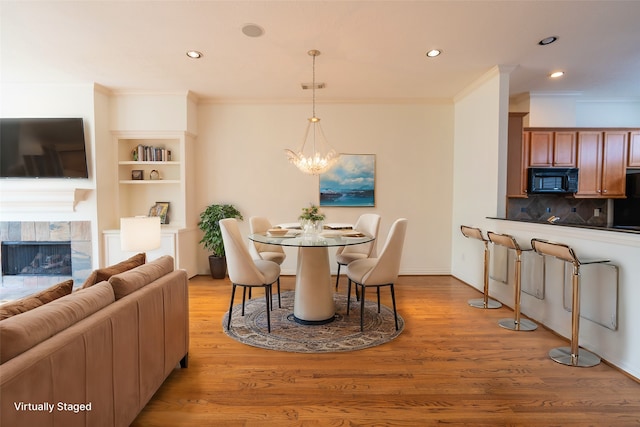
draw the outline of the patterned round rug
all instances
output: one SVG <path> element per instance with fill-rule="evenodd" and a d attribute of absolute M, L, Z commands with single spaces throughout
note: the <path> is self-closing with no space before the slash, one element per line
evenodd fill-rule
<path fill-rule="evenodd" d="M 395 330 L 393 309 L 381 304 L 381 312 L 377 313 L 377 300 L 365 300 L 364 332 L 360 332 L 360 303 L 352 295 L 350 314 L 346 317 L 346 295 L 335 293 L 334 298 L 336 305 L 335 321 L 322 325 L 300 325 L 293 318 L 294 291 L 288 291 L 281 294 L 283 308 L 278 308 L 277 295 L 274 295 L 274 308 L 271 312 L 271 333 L 267 333 L 267 321 L 264 295 L 256 296 L 245 303 L 245 316 L 241 316 L 241 303 L 234 306 L 230 329 L 227 329 L 228 312 L 223 316 L 222 323 L 224 332 L 232 338 L 244 344 L 267 349 L 290 352 L 311 353 L 346 352 L 377 346 L 392 340 L 404 330 L 404 320 L 398 315 L 399 330 Z"/>

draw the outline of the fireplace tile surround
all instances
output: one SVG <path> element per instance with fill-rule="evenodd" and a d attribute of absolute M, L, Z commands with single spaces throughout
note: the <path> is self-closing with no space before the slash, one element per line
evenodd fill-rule
<path fill-rule="evenodd" d="M 0 302 L 31 294 L 65 280 L 73 279 L 75 288 L 80 286 L 92 271 L 92 250 L 91 227 L 91 221 L 0 221 L 0 242 L 10 241 L 15 242 L 71 242 L 71 257 L 72 269 L 71 276 L 40 276 L 4 275 L 0 276 Z M 0 256 L 5 256 L 1 252 Z"/>

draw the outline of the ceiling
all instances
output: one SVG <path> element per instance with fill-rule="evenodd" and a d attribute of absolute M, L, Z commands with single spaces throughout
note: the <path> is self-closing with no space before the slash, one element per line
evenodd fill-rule
<path fill-rule="evenodd" d="M 639 98 L 640 94 L 640 1 L 331 1 L 91 1 L 0 1 L 0 80 L 4 83 L 97 83 L 117 91 L 191 91 L 204 100 L 302 100 L 311 97 L 300 85 L 312 81 L 312 60 L 306 51 L 317 48 L 322 54 L 316 58 L 316 81 L 326 83 L 326 88 L 317 93 L 318 100 L 406 100 L 451 99 L 497 65 L 514 66 L 510 81 L 511 96 L 532 92 L 581 94 L 590 97 Z M 264 28 L 262 37 L 247 37 L 241 30 L 249 22 Z M 558 41 L 548 46 L 538 46 L 538 41 L 548 36 L 558 36 Z M 193 48 L 204 54 L 198 61 L 188 58 L 185 52 Z M 424 53 L 433 48 L 444 50 L 438 58 L 427 58 Z M 549 72 L 564 69 L 566 76 L 551 81 Z"/>

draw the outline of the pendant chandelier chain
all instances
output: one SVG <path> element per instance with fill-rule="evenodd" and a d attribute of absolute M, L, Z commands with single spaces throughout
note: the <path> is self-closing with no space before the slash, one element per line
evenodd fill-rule
<path fill-rule="evenodd" d="M 314 119 L 316 117 L 315 108 L 315 103 L 316 97 L 315 93 L 316 89 L 315 78 L 315 66 L 316 54 L 313 55 L 312 66 L 312 115 Z"/>

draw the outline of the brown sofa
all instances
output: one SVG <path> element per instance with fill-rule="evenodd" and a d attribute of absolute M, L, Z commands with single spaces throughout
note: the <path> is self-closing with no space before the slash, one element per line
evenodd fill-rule
<path fill-rule="evenodd" d="M 188 366 L 188 281 L 186 271 L 173 269 L 173 258 L 165 256 L 53 301 L 0 321 L 0 426 L 129 426 L 177 364 Z"/>

